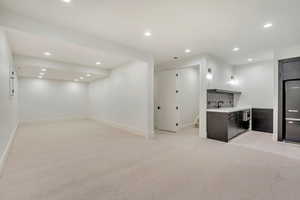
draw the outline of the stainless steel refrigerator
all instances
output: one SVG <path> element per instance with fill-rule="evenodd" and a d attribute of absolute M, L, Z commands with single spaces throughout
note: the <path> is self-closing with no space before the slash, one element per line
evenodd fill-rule
<path fill-rule="evenodd" d="M 300 80 L 292 80 L 294 81 L 289 81 L 285 82 L 285 139 L 288 141 L 296 142 L 300 142 Z"/>

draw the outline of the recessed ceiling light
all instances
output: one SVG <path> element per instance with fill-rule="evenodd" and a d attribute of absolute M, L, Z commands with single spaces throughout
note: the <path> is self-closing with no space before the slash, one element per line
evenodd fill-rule
<path fill-rule="evenodd" d="M 44 78 L 42 76 L 38 76 L 39 80 L 40 79 Z"/>
<path fill-rule="evenodd" d="M 81 80 L 85 79 L 83 78 L 85 77 L 80 77 Z"/>
<path fill-rule="evenodd" d="M 240 50 L 239 47 L 236 47 L 231 50 L 236 52 Z"/>
<path fill-rule="evenodd" d="M 186 53 L 190 53 L 192 51 L 190 49 L 186 49 L 185 52 Z"/>
<path fill-rule="evenodd" d="M 40 73 L 41 76 L 45 75 L 45 73 Z"/>
<path fill-rule="evenodd" d="M 264 23 L 264 28 L 269 28 L 273 26 L 273 24 L 271 23 L 266 23 L 265 25 Z"/>
<path fill-rule="evenodd" d="M 253 58 L 248 58 L 248 61 L 251 62 L 253 61 Z"/>
<path fill-rule="evenodd" d="M 96 62 L 96 65 L 101 65 L 101 62 Z"/>
<path fill-rule="evenodd" d="M 90 77 L 92 75 L 90 74 L 86 74 L 86 77 Z"/>
<path fill-rule="evenodd" d="M 144 34 L 144 36 L 149 37 L 153 34 L 149 31 L 146 31 Z"/>
<path fill-rule="evenodd" d="M 45 68 L 41 69 L 41 71 L 46 72 L 47 70 L 48 69 Z"/>
<path fill-rule="evenodd" d="M 44 52 L 44 55 L 46 56 L 50 56 L 53 55 L 49 52 Z"/>
<path fill-rule="evenodd" d="M 73 0 L 62 0 L 60 1 L 67 3 L 69 3 Z"/>
<path fill-rule="evenodd" d="M 78 79 L 74 79 L 75 83 L 76 82 L 80 81 Z"/>

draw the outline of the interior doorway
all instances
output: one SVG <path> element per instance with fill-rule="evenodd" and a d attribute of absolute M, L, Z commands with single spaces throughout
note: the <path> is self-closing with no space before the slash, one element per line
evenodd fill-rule
<path fill-rule="evenodd" d="M 177 85 L 178 83 L 178 72 L 175 70 L 167 70 L 169 71 L 164 71 L 160 72 L 157 74 L 158 94 L 157 116 L 157 129 L 164 131 L 175 132 L 178 130 L 178 124 L 180 120 L 179 116 L 178 95 Z"/>
<path fill-rule="evenodd" d="M 194 67 L 187 67 L 183 68 L 160 71 L 156 73 L 156 82 L 155 115 L 156 129 L 162 131 L 166 131 L 171 133 L 175 133 L 183 129 L 190 128 L 194 128 L 199 126 L 199 106 L 200 90 L 199 71 L 199 67 L 192 66 Z"/>

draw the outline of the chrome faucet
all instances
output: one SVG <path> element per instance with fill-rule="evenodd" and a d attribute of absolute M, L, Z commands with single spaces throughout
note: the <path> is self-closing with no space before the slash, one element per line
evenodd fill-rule
<path fill-rule="evenodd" d="M 218 101 L 217 104 L 217 108 L 220 108 L 223 103 L 224 105 L 224 101 Z"/>

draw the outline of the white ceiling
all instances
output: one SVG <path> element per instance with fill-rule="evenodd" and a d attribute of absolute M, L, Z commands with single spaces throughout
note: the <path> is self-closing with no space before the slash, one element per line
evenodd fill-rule
<path fill-rule="evenodd" d="M 102 78 L 106 77 L 105 76 L 97 74 L 89 73 L 91 75 L 88 77 L 85 75 L 88 73 L 82 73 L 75 71 L 70 71 L 60 70 L 48 68 L 46 72 L 41 72 L 42 67 L 30 66 L 20 66 L 22 67 L 18 67 L 17 72 L 19 77 L 32 78 L 38 78 L 40 72 L 45 73 L 45 75 L 43 75 L 43 79 L 57 80 L 70 81 L 74 81 L 76 78 L 78 82 L 91 82 L 98 79 Z M 80 78 L 81 76 L 83 79 L 82 81 Z"/>
<path fill-rule="evenodd" d="M 18 77 L 37 78 L 41 75 L 43 79 L 50 79 L 59 80 L 72 81 L 76 80 L 82 82 L 91 82 L 98 79 L 106 77 L 110 75 L 110 70 L 106 70 L 93 67 L 83 66 L 84 65 L 69 64 L 61 62 L 53 61 L 47 59 L 25 56 L 14 56 L 14 65 L 17 69 Z M 82 79 L 79 78 L 82 77 Z"/>
<path fill-rule="evenodd" d="M 300 25 L 299 21 L 300 15 L 299 9 L 300 5 L 300 0 L 181 0 L 129 0 L 125 1 L 115 0 L 91 0 L 87 1 L 79 0 L 72 0 L 72 4 L 66 4 L 59 0 L 44 1 L 36 0 L 0 0 L 0 7 L 4 7 L 14 12 L 48 23 L 69 28 L 122 43 L 144 51 L 149 52 L 153 55 L 158 63 L 163 63 L 171 60 L 173 56 L 183 57 L 187 56 L 184 52 L 184 48 L 190 48 L 193 52 L 189 55 L 204 53 L 210 53 L 232 64 L 245 63 L 248 57 L 267 59 L 264 55 L 269 55 L 274 48 L 286 47 L 300 42 Z M 89 59 L 84 57 L 75 62 L 92 65 L 99 56 Z M 14 50 L 22 52 L 28 52 L 32 54 L 40 54 L 24 48 L 14 44 Z M 274 25 L 271 29 L 266 30 L 262 28 L 263 23 L 271 21 Z M 152 37 L 147 38 L 142 35 L 145 30 L 152 30 Z M 230 50 L 235 46 L 239 46 L 241 50 L 237 53 Z M 81 50 L 74 47 L 74 54 L 83 54 Z M 34 43 L 44 52 L 45 46 Z M 69 60 L 69 55 L 65 55 L 59 59 Z M 53 49 L 54 53 L 65 53 L 59 50 Z"/>
<path fill-rule="evenodd" d="M 22 55 L 40 58 L 74 64 L 86 66 L 93 67 L 101 69 L 112 69 L 130 61 L 130 59 L 123 57 L 109 54 L 103 51 L 96 50 L 77 45 L 73 43 L 38 36 L 22 32 L 16 31 L 8 31 L 8 39 L 11 46 L 12 50 L 15 55 Z M 52 56 L 45 56 L 43 52 L 51 52 Z M 97 65 L 95 64 L 100 61 L 102 65 Z"/>

